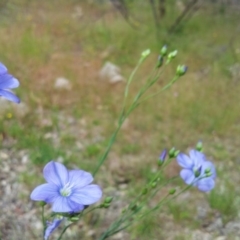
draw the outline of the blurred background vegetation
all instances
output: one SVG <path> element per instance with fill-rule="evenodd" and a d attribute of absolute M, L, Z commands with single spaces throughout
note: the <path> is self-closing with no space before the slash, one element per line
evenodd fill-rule
<path fill-rule="evenodd" d="M 17 107 L 3 101 L 0 107 L 0 128 L 2 149 L 25 150 L 28 154 L 28 167 L 37 169 L 39 175 L 44 164 L 52 159 L 60 160 L 71 166 L 76 166 L 91 171 L 95 168 L 97 160 L 105 148 L 109 137 L 116 126 L 117 117 L 120 112 L 125 82 L 112 83 L 99 77 L 99 73 L 105 62 L 110 62 L 120 67 L 122 76 L 126 79 L 137 62 L 141 52 L 149 47 L 152 53 L 138 73 L 131 86 L 130 96 L 133 96 L 146 79 L 155 63 L 161 48 L 165 43 L 170 50 L 178 49 L 179 55 L 163 74 L 155 89 L 168 82 L 174 74 L 177 64 L 186 64 L 189 68 L 187 75 L 180 79 L 170 90 L 140 106 L 125 124 L 108 159 L 97 177 L 104 188 L 111 186 L 121 190 L 121 186 L 126 184 L 132 189 L 134 185 L 136 189 L 126 193 L 132 197 L 154 170 L 158 156 L 162 149 L 174 146 L 182 151 L 186 151 L 200 140 L 204 142 L 205 152 L 217 166 L 219 179 L 215 190 L 204 199 L 212 209 L 211 215 L 216 211 L 222 215 L 225 222 L 238 218 L 239 189 L 240 133 L 240 1 L 234 0 L 76 0 L 6 0 L 0 2 L 0 59 L 20 81 L 21 85 L 17 92 L 23 102 Z M 167 213 L 174 217 L 170 220 L 177 224 L 190 224 L 192 228 L 201 228 L 204 224 L 199 220 L 192 222 L 191 211 L 195 212 L 194 203 L 190 206 L 176 203 L 169 206 Z M 152 218 L 134 228 L 131 239 L 148 239 L 151 231 L 152 240 L 160 232 L 158 216 L 155 223 Z M 32 171 L 23 174 L 21 180 L 30 190 L 41 181 Z M 67 82 L 65 87 L 56 87 L 57 78 L 64 78 Z M 174 165 L 169 168 L 167 175 L 178 174 L 179 168 Z M 191 190 L 194 197 L 201 199 L 196 190 Z"/>

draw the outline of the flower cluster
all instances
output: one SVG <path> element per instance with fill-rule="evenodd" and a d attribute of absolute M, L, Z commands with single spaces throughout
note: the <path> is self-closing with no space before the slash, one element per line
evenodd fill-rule
<path fill-rule="evenodd" d="M 178 154 L 177 159 L 178 164 L 183 168 L 180 173 L 181 178 L 183 179 L 186 184 L 191 185 L 198 187 L 199 190 L 205 192 L 209 191 L 213 189 L 215 185 L 216 171 L 214 166 L 211 162 L 207 160 L 204 154 L 196 150 L 190 150 L 189 155 L 189 156 L 186 155 L 182 153 Z"/>
<path fill-rule="evenodd" d="M 98 201 L 102 196 L 102 191 L 99 186 L 94 184 L 89 184 L 94 180 L 91 174 L 82 170 L 67 170 L 63 164 L 57 162 L 51 161 L 44 168 L 43 173 L 45 180 L 48 182 L 35 188 L 31 194 L 31 199 L 37 201 L 43 201 L 47 203 L 52 204 L 52 211 L 60 213 L 74 213 L 82 211 L 86 205 L 92 204 Z"/>

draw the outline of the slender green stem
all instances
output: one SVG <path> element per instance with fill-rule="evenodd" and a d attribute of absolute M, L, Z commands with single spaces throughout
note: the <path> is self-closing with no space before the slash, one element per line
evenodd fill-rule
<path fill-rule="evenodd" d="M 42 205 L 41 218 L 42 218 L 43 232 L 43 238 L 44 240 L 44 236 L 46 228 L 46 224 L 44 214 L 44 205 Z"/>
<path fill-rule="evenodd" d="M 61 240 L 63 235 L 66 231 L 71 225 L 72 223 L 68 225 L 64 227 L 64 228 L 57 240 Z"/>
<path fill-rule="evenodd" d="M 111 137 L 108 145 L 105 151 L 102 156 L 101 156 L 97 166 L 93 173 L 93 175 L 94 177 L 99 170 L 102 164 L 103 164 L 107 157 L 115 140 L 120 129 L 123 123 L 126 118 L 124 115 L 125 108 L 126 102 L 127 97 L 129 89 L 129 86 L 132 81 L 135 74 L 141 65 L 144 59 L 142 58 L 141 58 L 138 63 L 137 65 L 132 72 L 127 82 L 126 88 L 125 88 L 123 104 L 122 110 L 118 121 L 118 126 L 116 130 L 114 132 Z"/>
<path fill-rule="evenodd" d="M 83 214 L 79 214 L 80 217 L 81 215 L 81 217 L 93 211 L 94 210 L 99 208 L 99 206 L 97 206 L 90 209 L 91 210 L 84 212 L 80 212 Z"/>
<path fill-rule="evenodd" d="M 135 74 L 141 65 L 143 61 L 142 57 L 137 64 L 137 65 L 132 72 L 127 82 L 127 83 L 124 94 L 124 99 L 126 99 L 128 94 L 129 88 L 130 85 L 132 81 Z"/>
<path fill-rule="evenodd" d="M 122 124 L 122 122 L 118 124 L 118 126 L 112 135 L 109 142 L 107 147 L 104 153 L 100 159 L 96 168 L 93 173 L 93 175 L 94 177 L 106 159 L 108 155 L 115 140 L 120 129 Z"/>
<path fill-rule="evenodd" d="M 140 217 L 142 218 L 159 209 L 160 207 L 174 199 L 184 192 L 189 189 L 192 185 L 189 185 L 186 187 L 178 193 L 169 199 L 167 200 L 169 201 L 163 202 L 171 195 L 169 194 L 168 194 L 163 198 L 161 200 L 158 204 L 149 211 L 147 212 L 143 215 Z"/>
<path fill-rule="evenodd" d="M 177 80 L 179 77 L 180 76 L 175 76 L 172 80 L 159 91 L 149 96 L 148 96 L 141 101 L 140 100 L 139 104 L 157 95 L 171 87 Z"/>
<path fill-rule="evenodd" d="M 129 86 L 136 72 L 140 66 L 144 59 L 141 58 L 138 63 L 137 65 L 131 74 L 128 80 L 124 95 L 124 101 L 121 113 L 118 122 L 118 126 L 117 128 L 112 135 L 105 151 L 98 161 L 98 164 L 96 168 L 93 172 L 93 176 L 95 176 L 106 159 L 116 138 L 119 131 L 120 130 L 123 123 L 133 110 L 142 102 L 164 91 L 170 87 L 177 79 L 176 77 L 169 83 L 165 86 L 157 93 L 147 97 L 140 102 L 138 101 L 143 94 L 157 81 L 162 71 L 158 72 L 154 78 L 146 83 L 140 90 L 136 96 L 135 97 L 132 104 L 129 108 L 127 112 L 125 114 L 126 101 L 129 89 Z"/>

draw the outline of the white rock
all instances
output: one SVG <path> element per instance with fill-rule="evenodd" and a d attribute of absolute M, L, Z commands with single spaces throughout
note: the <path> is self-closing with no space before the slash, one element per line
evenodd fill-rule
<path fill-rule="evenodd" d="M 55 80 L 55 84 L 54 85 L 55 89 L 61 89 L 70 90 L 72 86 L 71 85 L 70 81 L 67 79 L 63 77 L 60 77 Z"/>
<path fill-rule="evenodd" d="M 211 240 L 213 239 L 211 234 L 205 232 L 199 231 L 201 230 L 197 230 L 192 233 L 192 238 L 190 239 L 199 240 Z"/>
<path fill-rule="evenodd" d="M 216 237 L 215 240 L 227 240 L 226 236 L 218 236 L 220 237 Z"/>
<path fill-rule="evenodd" d="M 109 82 L 113 84 L 123 81 L 124 81 L 124 78 L 120 75 L 116 75 L 112 76 L 112 78 L 110 78 Z"/>
<path fill-rule="evenodd" d="M 99 73 L 99 75 L 101 79 L 105 79 L 109 81 L 109 83 L 114 84 L 119 82 L 124 81 L 124 77 L 120 74 L 120 70 L 121 71 L 119 67 L 110 62 L 106 62 L 104 66 L 102 68 Z"/>
<path fill-rule="evenodd" d="M 239 63 L 235 63 L 235 64 L 229 67 L 229 70 L 232 76 L 233 80 L 240 80 L 240 65 Z"/>
<path fill-rule="evenodd" d="M 73 18 L 81 18 L 83 15 L 83 11 L 81 7 L 80 6 L 76 6 L 72 15 Z"/>

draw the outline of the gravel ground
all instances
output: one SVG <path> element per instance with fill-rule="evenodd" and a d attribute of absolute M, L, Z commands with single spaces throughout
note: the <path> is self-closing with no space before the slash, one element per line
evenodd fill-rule
<path fill-rule="evenodd" d="M 37 216 L 35 205 L 29 198 L 29 190 L 21 183 L 20 178 L 21 174 L 25 172 L 37 172 L 37 169 L 29 168 L 29 161 L 27 151 L 22 151 L 18 152 L 12 150 L 4 149 L 0 151 L 0 167 L 1 171 L 0 178 L 0 186 L 1 198 L 0 202 L 1 216 L 0 224 L 1 238 L 3 240 L 41 239 L 41 224 L 40 220 Z M 186 193 L 177 198 L 179 203 L 183 202 L 190 201 L 194 198 L 198 198 L 196 203 L 197 209 L 197 214 L 196 218 L 200 219 L 202 223 L 202 228 L 194 230 L 175 222 L 172 217 L 168 215 L 164 216 L 165 222 L 161 223 L 162 227 L 162 238 L 157 237 L 154 239 L 166 239 L 171 240 L 178 239 L 209 240 L 213 239 L 220 240 L 236 240 L 240 239 L 240 218 L 223 224 L 222 216 L 216 212 L 213 217 L 209 220 L 208 214 L 211 210 L 206 201 L 202 198 L 200 194 L 195 195 Z M 99 232 L 91 229 L 91 219 L 90 226 L 81 221 L 67 232 L 66 239 L 79 239 L 79 237 L 76 233 L 80 230 L 85 236 L 80 239 L 96 239 Z M 110 208 L 100 213 L 102 219 L 105 226 L 108 226 L 121 210 L 125 204 L 122 200 L 114 201 Z M 119 199 L 125 198 L 125 187 L 119 187 L 118 190 L 114 189 L 106 190 Z M 120 233 L 111 238 L 114 239 L 131 239 L 127 233 Z"/>

